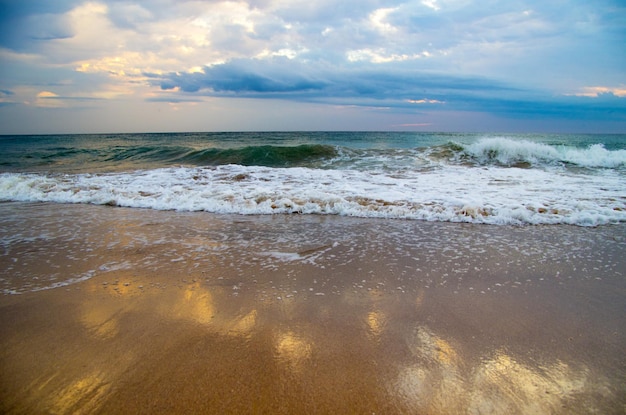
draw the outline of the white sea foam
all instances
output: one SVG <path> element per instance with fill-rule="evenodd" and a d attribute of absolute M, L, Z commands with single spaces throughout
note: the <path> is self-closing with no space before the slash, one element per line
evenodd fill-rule
<path fill-rule="evenodd" d="M 26 292 L 35 292 L 48 290 L 63 287 L 67 287 L 77 283 L 91 279 L 95 275 L 95 271 L 91 270 L 81 275 L 64 279 L 60 281 L 54 282 L 47 285 L 32 287 L 27 286 L 20 288 L 6 288 L 2 289 L 2 293 L 6 295 L 17 295 L 22 294 Z"/>
<path fill-rule="evenodd" d="M 593 144 L 586 148 L 578 148 L 567 146 L 555 146 L 523 140 L 514 140 L 506 138 L 485 138 L 475 143 L 465 146 L 464 151 L 482 163 L 493 161 L 506 165 L 525 162 L 535 165 L 542 164 L 569 163 L 584 167 L 595 168 L 595 167 L 614 168 L 626 166 L 626 150 L 617 150 L 609 151 L 601 144 Z"/>
<path fill-rule="evenodd" d="M 58 175 L 0 173 L 0 201 L 15 201 L 102 204 L 152 209 L 247 214 L 302 213 L 385 218 L 397 218 L 497 224 L 561 224 L 594 225 L 626 221 L 626 190 L 623 173 L 608 169 L 588 174 L 576 174 L 563 169 L 527 169 L 490 166 L 475 168 L 454 165 L 426 171 L 367 172 L 352 170 L 327 170 L 303 168 L 275 168 L 226 165 L 213 168 L 166 168 L 129 173 Z"/>
<path fill-rule="evenodd" d="M 271 252 L 262 252 L 261 255 L 268 256 L 279 261 L 286 262 L 300 261 L 303 257 L 297 253 L 291 252 L 283 252 L 273 251 Z"/>

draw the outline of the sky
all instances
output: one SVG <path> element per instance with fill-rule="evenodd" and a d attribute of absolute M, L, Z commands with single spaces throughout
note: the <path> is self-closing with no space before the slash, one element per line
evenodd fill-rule
<path fill-rule="evenodd" d="M 0 0 L 0 134 L 153 132 L 190 131 L 272 131 L 327 130 L 626 133 L 626 3 L 622 0 L 257 0 L 238 1 L 192 0 Z"/>

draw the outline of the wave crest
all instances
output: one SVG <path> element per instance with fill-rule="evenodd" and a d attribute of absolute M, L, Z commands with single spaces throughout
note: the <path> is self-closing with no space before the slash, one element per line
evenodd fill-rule
<path fill-rule="evenodd" d="M 230 164 L 216 167 L 182 167 L 109 174 L 49 175 L 42 174 L 0 173 L 0 201 L 80 203 L 164 210 L 197 211 L 231 214 L 318 214 L 494 224 L 569 224 L 588 226 L 626 222 L 626 196 L 623 190 L 623 175 L 614 171 L 583 177 L 538 169 L 469 168 L 462 166 L 448 166 L 441 170 L 396 172 L 374 174 L 356 170 L 329 170 L 305 168 L 273 168 Z"/>
<path fill-rule="evenodd" d="M 586 148 L 578 148 L 566 146 L 555 146 L 524 140 L 513 140 L 505 138 L 487 138 L 464 147 L 462 151 L 463 155 L 482 164 L 496 164 L 508 166 L 569 164 L 591 168 L 617 168 L 626 166 L 626 150 L 608 150 L 601 144 L 593 144 Z"/>
<path fill-rule="evenodd" d="M 337 156 L 337 151 L 334 146 L 324 145 L 305 144 L 296 146 L 273 146 L 269 145 L 261 146 L 251 146 L 242 148 L 226 149 L 209 149 L 196 151 L 185 156 L 184 161 L 199 165 L 213 165 L 236 164 L 246 166 L 287 167 L 306 166 L 322 159 L 328 159 Z"/>

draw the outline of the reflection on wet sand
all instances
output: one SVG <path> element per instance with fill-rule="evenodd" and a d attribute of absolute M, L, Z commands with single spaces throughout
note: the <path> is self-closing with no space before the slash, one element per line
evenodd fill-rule
<path fill-rule="evenodd" d="M 601 378 L 590 379 L 589 370 L 585 367 L 574 369 L 560 360 L 554 360 L 539 367 L 535 367 L 519 362 L 502 351 L 496 351 L 494 356 L 484 362 L 476 369 L 472 379 L 472 392 L 469 403 L 469 408 L 475 413 L 495 412 L 504 413 L 555 413 L 567 408 L 567 403 L 574 404 L 577 397 L 604 396 L 605 381 Z M 595 407 L 584 408 L 592 413 Z M 585 400 L 581 399 L 578 403 L 584 404 Z"/>
<path fill-rule="evenodd" d="M 111 383 L 107 383 L 97 374 L 93 374 L 71 383 L 66 387 L 58 392 L 58 396 L 54 398 L 50 408 L 51 413 L 56 414 L 65 414 L 69 413 L 82 414 L 95 413 L 111 388 Z"/>
<path fill-rule="evenodd" d="M 281 390 L 281 399 L 304 399 L 302 394 L 313 395 L 316 402 L 329 402 L 337 408 L 336 399 L 347 394 L 362 396 L 360 410 L 405 413 L 530 414 L 595 412 L 598 397 L 611 400 L 611 392 L 606 379 L 591 372 L 584 364 L 570 365 L 546 352 L 535 360 L 530 356 L 515 356 L 495 345 L 476 358 L 467 352 L 463 339 L 446 337 L 424 323 L 416 312 L 428 306 L 428 296 L 400 298 L 394 296 L 348 295 L 331 300 L 316 297 L 284 304 L 278 302 L 262 305 L 233 296 L 229 290 L 193 283 L 180 287 L 146 290 L 135 296 L 125 296 L 105 287 L 96 279 L 85 284 L 85 290 L 71 298 L 80 311 L 75 318 L 82 329 L 73 333 L 84 346 L 91 344 L 92 349 L 49 359 L 33 366 L 24 358 L 22 370 L 32 373 L 39 371 L 56 374 L 31 380 L 28 388 L 22 391 L 31 401 L 35 399 L 52 413 L 96 413 L 115 409 L 115 397 L 125 396 L 119 385 L 134 385 L 138 393 L 150 393 L 141 386 L 152 365 L 168 365 L 169 356 L 177 356 L 171 364 L 177 364 L 184 355 L 197 361 L 186 369 L 184 380 L 174 377 L 167 382 L 195 383 L 211 367 L 227 367 L 239 374 L 235 379 L 250 381 L 250 376 L 266 390 Z M 231 393 L 233 379 L 217 378 L 205 392 L 209 395 Z M 344 316 L 337 319 L 323 311 L 330 305 Z M 263 376 L 247 367 L 255 362 L 270 375 Z M 239 397 L 251 405 L 260 404 L 254 396 Z M 50 347 L 60 347 L 67 340 L 58 336 Z M 69 372 L 62 375 L 52 369 L 61 363 Z M 217 349 L 229 344 L 228 360 L 222 360 L 224 352 Z M 150 364 L 147 359 L 165 352 L 163 357 Z M 360 330 L 353 330 L 358 320 L 367 322 Z M 190 339 L 205 346 L 188 348 Z M 149 339 L 162 335 L 167 337 L 155 342 Z M 15 405 L 17 414 L 28 408 Z M 178 328 L 163 334 L 163 327 Z M 133 369 L 145 365 L 147 373 Z M 11 350 L 12 356 L 21 355 L 17 350 Z M 71 310 L 64 318 L 73 319 Z M 354 410 L 355 402 L 346 400 Z"/>
<path fill-rule="evenodd" d="M 397 385 L 398 392 L 410 408 L 427 413 L 463 412 L 463 405 L 460 399 L 466 387 L 461 377 L 460 371 L 464 362 L 459 357 L 457 353 L 447 341 L 436 335 L 425 327 L 422 326 L 415 330 L 413 338 L 406 341 L 414 359 L 409 360 L 406 366 L 401 369 L 398 376 Z"/>
<path fill-rule="evenodd" d="M 178 296 L 165 303 L 159 305 L 159 310 L 161 315 L 176 319 L 188 319 L 202 325 L 210 325 L 216 313 L 214 301 L 211 291 L 200 287 L 198 283 L 194 283 L 184 287 Z"/>
<path fill-rule="evenodd" d="M 371 311 L 367 314 L 367 318 L 366 318 L 372 337 L 376 338 L 380 336 L 383 332 L 386 321 L 386 317 L 384 313 L 380 311 Z"/>
<path fill-rule="evenodd" d="M 502 289 L 536 277 L 517 261 L 503 271 L 521 281 L 497 283 L 475 269 L 502 261 L 498 255 L 481 258 L 456 250 L 454 261 L 465 261 L 457 282 L 450 288 L 455 265 L 437 253 L 437 246 L 410 245 L 410 237 L 429 231 L 434 235 L 447 230 L 451 239 L 459 227 L 423 224 L 407 236 L 399 223 L 396 237 L 389 236 L 393 223 L 385 223 L 386 238 L 364 237 L 376 223 L 325 219 L 324 226 L 310 218 L 264 219 L 272 222 L 265 228 L 249 221 L 209 223 L 202 237 L 204 216 L 182 217 L 164 216 L 175 223 L 159 222 L 150 212 L 131 218 L 131 224 L 108 227 L 102 222 L 98 229 L 111 229 L 104 245 L 92 244 L 84 262 L 76 251 L 69 265 L 96 270 L 91 278 L 72 286 L 0 297 L 0 412 L 12 414 L 41 413 L 303 413 L 550 414 L 624 413 L 625 406 L 623 313 L 610 296 L 622 301 L 623 279 L 615 278 L 605 285 L 586 279 L 569 291 L 557 277 L 538 279 L 521 289 Z M 263 253 L 299 251 L 293 243 L 324 247 L 311 256 L 269 256 Z M 472 228 L 465 238 L 489 239 L 493 228 Z M 329 233 L 337 240 L 350 234 L 351 244 L 327 243 Z M 617 276 L 623 263 L 616 254 L 612 272 Z M 484 290 L 463 290 L 464 284 L 483 285 Z M 592 269 L 592 260 L 578 264 L 576 269 Z M 526 245 L 537 235 L 528 230 Z M 246 232 L 258 239 L 241 241 Z M 511 249 L 502 258 L 510 258 L 518 251 Z M 609 240 L 599 233 L 596 244 Z M 427 261 L 414 262 L 428 253 Z M 370 235 L 384 234 L 379 228 Z M 498 293 L 488 291 L 497 285 Z"/>
<path fill-rule="evenodd" d="M 518 414 L 574 413 L 594 413 L 599 409 L 593 406 L 573 407 L 579 404 L 588 405 L 591 397 L 603 396 L 607 393 L 606 380 L 599 376 L 591 378 L 589 369 L 582 365 L 575 369 L 554 357 L 542 363 L 526 358 L 526 363 L 521 363 L 502 349 L 489 351 L 476 363 L 462 359 L 451 344 L 424 326 L 415 329 L 415 334 L 409 344 L 416 363 L 400 370 L 396 385 L 398 393 L 418 413 Z"/>
<path fill-rule="evenodd" d="M 95 306 L 92 305 L 84 308 L 81 314 L 81 321 L 89 333 L 98 338 L 107 339 L 115 338 L 119 331 L 118 310 L 109 307 Z"/>
<path fill-rule="evenodd" d="M 245 337 L 249 337 L 257 322 L 257 310 L 252 310 L 239 318 L 234 318 L 231 323 L 227 325 L 227 334 L 235 336 Z"/>
<path fill-rule="evenodd" d="M 278 334 L 276 341 L 276 349 L 278 361 L 285 364 L 290 371 L 295 372 L 301 370 L 303 365 L 311 355 L 312 348 L 310 343 L 303 337 L 291 331 Z"/>

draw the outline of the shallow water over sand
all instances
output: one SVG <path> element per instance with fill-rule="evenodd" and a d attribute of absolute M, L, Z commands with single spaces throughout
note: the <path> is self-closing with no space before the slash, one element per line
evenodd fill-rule
<path fill-rule="evenodd" d="M 516 227 L 362 219 L 322 216 L 240 216 L 181 213 L 76 205 L 14 204 L 0 204 L 2 254 L 0 261 L 0 409 L 5 413 L 486 413 L 622 413 L 626 407 L 625 366 L 626 265 L 624 227 Z"/>

